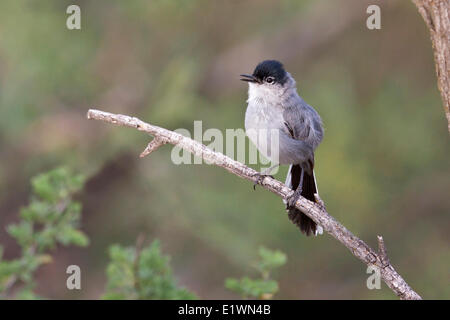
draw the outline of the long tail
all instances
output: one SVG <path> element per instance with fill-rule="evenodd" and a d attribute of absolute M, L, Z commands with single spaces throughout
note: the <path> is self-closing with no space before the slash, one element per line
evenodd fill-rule
<path fill-rule="evenodd" d="M 314 221 L 299 210 L 295 208 L 288 210 L 288 215 L 290 220 L 299 227 L 302 232 L 307 236 L 312 235 L 322 234 L 322 228 L 316 225 Z M 301 195 L 307 199 L 314 202 L 316 201 L 315 197 L 315 193 L 318 193 L 314 173 L 310 176 L 306 171 L 304 175 Z M 294 190 L 299 186 L 302 169 L 299 165 L 291 165 L 289 169 L 288 174 L 286 180 L 286 185 Z"/>

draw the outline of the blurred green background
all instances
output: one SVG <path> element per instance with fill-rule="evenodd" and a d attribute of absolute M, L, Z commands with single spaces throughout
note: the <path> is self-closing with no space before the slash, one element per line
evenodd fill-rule
<path fill-rule="evenodd" d="M 450 298 L 449 273 L 450 152 L 447 125 L 436 83 L 432 50 L 426 27 L 411 1 L 375 1 L 381 8 L 381 30 L 367 30 L 366 25 L 366 8 L 372 1 L 350 0 L 215 1 L 193 0 L 76 1 L 81 8 L 82 30 L 66 29 L 66 7 L 74 1 L 24 1 L 4 0 L 0 5 L 0 242 L 5 248 L 5 258 L 18 255 L 18 247 L 5 231 L 6 225 L 17 220 L 19 208 L 27 204 L 30 177 L 59 165 L 67 165 L 90 177 L 79 199 L 83 204 L 82 228 L 92 240 L 89 248 L 60 248 L 55 254 L 54 262 L 39 269 L 37 293 L 50 298 L 72 299 L 96 299 L 104 292 L 106 280 L 107 248 L 112 243 L 132 245 L 140 232 L 150 239 L 159 238 L 164 252 L 172 256 L 172 265 L 178 282 L 204 299 L 237 298 L 224 287 L 224 278 L 249 274 L 260 245 L 285 251 L 289 262 L 279 270 L 280 291 L 275 298 L 292 299 L 396 299 L 383 282 L 381 290 L 368 290 L 366 286 L 366 267 L 344 247 L 328 235 L 306 238 L 289 221 L 279 198 L 216 167 L 205 165 L 174 165 L 170 160 L 171 146 L 165 146 L 147 158 L 137 158 L 150 138 L 137 131 L 85 120 L 86 112 L 90 107 L 137 116 L 144 120 L 170 129 L 182 128 L 193 129 L 193 120 L 203 120 L 203 128 L 243 128 L 248 86 L 238 80 L 238 74 L 251 72 L 259 61 L 269 58 L 281 60 L 297 81 L 300 95 L 322 115 L 326 137 L 316 153 L 316 173 L 322 198 L 331 214 L 370 245 L 376 247 L 376 235 L 384 235 L 391 262 L 410 285 L 425 298 Z M 82 291 L 66 290 L 66 266 L 78 264 L 82 271 Z M 276 177 L 283 181 L 287 168 L 282 168 Z"/>

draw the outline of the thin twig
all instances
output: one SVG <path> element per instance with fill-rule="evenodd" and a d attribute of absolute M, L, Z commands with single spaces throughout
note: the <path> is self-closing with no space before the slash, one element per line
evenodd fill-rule
<path fill-rule="evenodd" d="M 157 150 L 160 147 L 165 144 L 167 143 L 162 139 L 155 137 L 147 146 L 144 150 L 140 155 L 141 159 L 142 158 Z"/>
<path fill-rule="evenodd" d="M 379 253 L 380 258 L 384 266 L 385 267 L 390 265 L 389 258 L 388 258 L 386 249 L 383 238 L 382 236 L 377 236 L 378 241 Z"/>
<path fill-rule="evenodd" d="M 367 265 L 374 265 L 380 268 L 381 277 L 384 281 L 393 291 L 398 296 L 402 299 L 422 299 L 404 280 L 395 270 L 390 263 L 387 267 L 378 253 L 372 249 L 360 239 L 354 235 L 335 219 L 327 213 L 324 206 L 310 201 L 302 197 L 295 204 L 297 208 L 308 216 L 328 233 L 338 240 L 352 252 L 352 254 L 362 261 Z M 143 122 L 138 118 L 91 109 L 87 114 L 87 119 L 99 120 L 121 126 L 126 126 L 148 133 L 153 136 L 163 140 L 170 144 L 178 146 L 204 159 L 207 163 L 216 165 L 244 179 L 254 182 L 258 182 L 258 176 L 256 171 L 243 164 L 228 157 L 221 153 L 213 151 L 202 144 L 196 141 L 175 132 Z M 293 191 L 281 182 L 268 176 L 259 181 L 262 187 L 283 198 L 286 199 L 292 195 Z"/>

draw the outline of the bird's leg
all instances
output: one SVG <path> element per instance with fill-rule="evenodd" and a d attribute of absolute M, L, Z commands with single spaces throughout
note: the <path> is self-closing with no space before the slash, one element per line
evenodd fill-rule
<path fill-rule="evenodd" d="M 326 211 L 326 208 L 324 202 L 320 197 L 318 193 L 315 193 L 314 196 L 317 204 L 320 208 L 322 211 Z"/>
<path fill-rule="evenodd" d="M 257 173 L 253 176 L 257 176 L 259 178 L 254 182 L 253 189 L 256 190 L 256 186 L 257 184 L 261 184 L 265 177 L 270 177 L 273 179 L 275 178 L 269 173 L 276 167 L 280 165 L 278 164 L 277 164 L 273 166 L 264 170 L 260 173 Z"/>
<path fill-rule="evenodd" d="M 290 196 L 287 200 L 287 209 L 295 207 L 296 202 L 297 202 L 301 195 L 302 191 L 303 182 L 304 176 L 304 170 L 302 169 L 300 177 L 300 181 L 298 186 L 294 192 L 292 196 Z"/>

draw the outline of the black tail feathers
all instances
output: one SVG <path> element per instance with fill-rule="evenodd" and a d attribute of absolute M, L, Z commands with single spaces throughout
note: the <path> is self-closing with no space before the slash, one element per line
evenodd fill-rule
<path fill-rule="evenodd" d="M 317 224 L 314 221 L 299 210 L 294 208 L 288 210 L 288 216 L 291 221 L 300 228 L 303 233 L 308 236 L 317 234 L 316 233 Z M 305 171 L 303 179 L 302 191 L 301 195 L 305 198 L 311 201 L 315 202 L 315 193 L 317 193 L 316 185 L 314 176 L 313 172 L 311 175 Z M 295 191 L 299 185 L 302 169 L 300 165 L 292 165 L 290 168 L 290 182 L 291 182 L 289 186 Z"/>

